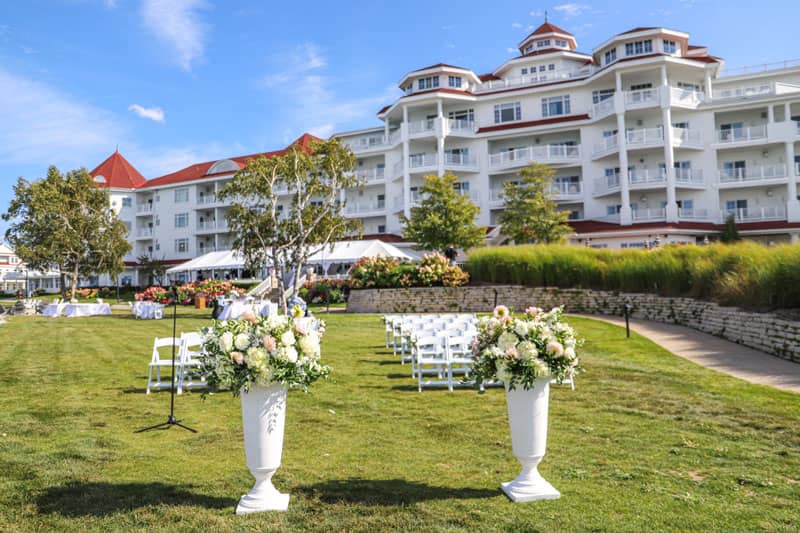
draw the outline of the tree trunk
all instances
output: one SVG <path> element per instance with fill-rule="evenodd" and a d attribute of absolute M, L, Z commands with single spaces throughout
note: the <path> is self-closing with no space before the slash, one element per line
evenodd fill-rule
<path fill-rule="evenodd" d="M 78 263 L 76 261 L 71 277 L 71 299 L 76 299 L 76 293 L 78 281 L 78 277 L 79 267 Z"/>

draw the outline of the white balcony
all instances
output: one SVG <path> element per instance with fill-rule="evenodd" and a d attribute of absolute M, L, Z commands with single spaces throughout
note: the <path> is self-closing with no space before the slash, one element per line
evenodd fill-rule
<path fill-rule="evenodd" d="M 137 206 L 137 213 L 136 211 L 137 216 L 145 216 L 152 215 L 154 210 L 153 205 L 148 203 L 149 204 L 141 204 Z"/>
<path fill-rule="evenodd" d="M 459 168 L 457 169 L 473 168 L 477 171 L 477 158 L 468 154 L 452 153 L 446 153 L 444 154 L 445 158 L 445 167 L 448 168 Z"/>
<path fill-rule="evenodd" d="M 477 125 L 475 121 L 462 119 L 447 119 L 447 126 L 450 133 L 454 135 L 470 135 L 475 133 L 477 129 Z"/>
<path fill-rule="evenodd" d="M 787 176 L 786 165 L 782 164 L 772 164 L 770 165 L 762 165 L 748 166 L 744 168 L 726 169 L 719 169 L 719 176 L 720 184 L 735 184 L 740 183 L 755 182 L 785 178 Z"/>
<path fill-rule="evenodd" d="M 574 182 L 561 182 L 557 181 L 552 184 L 551 191 L 557 200 L 569 200 L 573 201 L 582 199 L 582 181 Z"/>
<path fill-rule="evenodd" d="M 644 188 L 642 186 L 653 184 L 666 184 L 666 171 L 663 169 L 644 169 L 633 169 L 628 172 L 628 181 L 631 186 L 641 186 L 637 188 Z"/>
<path fill-rule="evenodd" d="M 377 167 L 372 169 L 368 169 L 356 170 L 355 175 L 358 179 L 367 183 L 375 183 L 384 181 L 385 177 L 385 172 L 383 167 Z"/>
<path fill-rule="evenodd" d="M 634 129 L 626 131 L 626 144 L 628 148 L 639 148 L 653 146 L 663 145 L 663 129 L 659 127 L 655 128 L 650 128 Z"/>
<path fill-rule="evenodd" d="M 624 94 L 625 109 L 636 109 L 655 106 L 659 103 L 659 93 L 658 89 L 648 88 L 650 89 L 646 89 L 631 91 L 625 91 Z"/>
<path fill-rule="evenodd" d="M 705 102 L 705 93 L 691 89 L 686 89 L 674 87 L 670 87 L 671 103 L 672 105 L 692 108 L 695 108 L 702 103 Z"/>
<path fill-rule="evenodd" d="M 435 169 L 438 165 L 438 159 L 437 154 L 431 153 L 426 153 L 424 154 L 418 154 L 409 156 L 408 166 L 411 171 L 422 171 Z"/>
<path fill-rule="evenodd" d="M 726 88 L 714 88 L 712 95 L 714 101 L 720 100 L 735 99 L 751 98 L 767 96 L 773 94 L 775 90 L 773 84 L 767 83 L 762 84 L 741 86 Z"/>
<path fill-rule="evenodd" d="M 373 136 L 357 138 L 345 141 L 345 144 L 354 152 L 361 152 L 369 150 L 380 149 L 388 146 L 389 144 L 383 135 L 373 135 Z"/>
<path fill-rule="evenodd" d="M 610 97 L 595 104 L 593 104 L 591 112 L 591 117 L 596 120 L 603 118 L 612 114 L 615 112 L 615 107 L 614 98 Z"/>
<path fill-rule="evenodd" d="M 763 140 L 767 138 L 767 125 L 760 125 L 758 126 L 736 128 L 721 130 L 717 130 L 717 142 L 722 144 L 729 143 L 736 143 Z"/>
<path fill-rule="evenodd" d="M 500 169 L 524 166 L 532 162 L 537 162 L 551 164 L 556 164 L 579 163 L 581 159 L 581 150 L 580 145 L 549 144 L 549 145 L 531 146 L 493 154 L 490 155 L 490 166 L 494 169 Z"/>
<path fill-rule="evenodd" d="M 140 228 L 137 232 L 137 239 L 151 239 L 153 236 L 153 228 Z"/>
<path fill-rule="evenodd" d="M 595 68 L 590 66 L 577 69 L 565 69 L 537 72 L 526 76 L 496 80 L 492 80 L 475 85 L 472 89 L 472 93 L 482 93 L 500 89 L 545 83 L 556 81 L 583 78 L 587 77 L 594 72 Z"/>
<path fill-rule="evenodd" d="M 621 184 L 620 176 L 617 174 L 596 178 L 594 182 L 594 195 L 602 195 L 617 192 L 620 190 Z"/>
<path fill-rule="evenodd" d="M 413 121 L 408 122 L 408 131 L 410 136 L 417 136 L 432 135 L 435 131 L 436 127 L 436 119 L 427 119 L 423 120 Z"/>
<path fill-rule="evenodd" d="M 347 203 L 344 210 L 344 215 L 358 215 L 363 216 L 374 213 L 376 214 L 384 212 L 386 207 L 384 200 L 378 200 L 376 199 L 368 202 L 359 202 Z"/>
<path fill-rule="evenodd" d="M 730 210 L 722 210 L 721 214 L 724 221 L 732 214 L 737 222 L 749 222 L 775 220 L 786 220 L 786 211 L 785 206 L 767 206 L 769 207 L 751 208 L 746 208 Z"/>
<path fill-rule="evenodd" d="M 685 208 L 678 208 L 678 216 L 679 220 L 699 220 L 703 221 L 710 220 L 710 214 L 707 209 Z"/>
<path fill-rule="evenodd" d="M 609 136 L 603 137 L 602 141 L 595 144 L 593 153 L 593 157 L 596 158 L 604 156 L 614 152 L 618 149 L 619 143 L 618 138 L 618 134 Z"/>
<path fill-rule="evenodd" d="M 680 185 L 701 187 L 705 186 L 705 182 L 702 169 L 682 168 L 677 168 L 674 170 L 676 183 L 680 186 Z"/>
<path fill-rule="evenodd" d="M 620 216 L 619 212 L 614 214 L 609 214 L 604 216 L 598 217 L 594 217 L 593 220 L 597 220 L 603 222 L 615 224 L 620 224 Z"/>
<path fill-rule="evenodd" d="M 496 207 L 504 205 L 504 189 L 490 189 L 490 195 L 489 200 L 490 206 Z"/>
<path fill-rule="evenodd" d="M 673 146 L 699 149 L 703 148 L 702 136 L 699 130 L 691 128 L 684 128 L 672 127 L 673 142 Z"/>
<path fill-rule="evenodd" d="M 664 208 L 653 208 L 649 209 L 631 209 L 633 223 L 634 222 L 659 221 L 666 219 L 666 213 Z"/>
<path fill-rule="evenodd" d="M 218 200 L 215 194 L 207 194 L 203 195 L 198 195 L 197 200 L 197 205 L 208 205 L 218 203 Z"/>
<path fill-rule="evenodd" d="M 223 220 L 218 221 L 211 220 L 207 221 L 198 222 L 196 232 L 201 233 L 215 232 L 226 231 L 228 227 L 227 221 Z"/>

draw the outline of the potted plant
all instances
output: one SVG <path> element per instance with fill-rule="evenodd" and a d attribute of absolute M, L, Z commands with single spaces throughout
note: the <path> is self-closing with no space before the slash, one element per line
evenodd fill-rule
<path fill-rule="evenodd" d="M 288 388 L 300 388 L 307 391 L 309 386 L 319 379 L 328 377 L 331 368 L 320 363 L 320 339 L 324 331 L 324 323 L 320 322 L 315 328 L 295 311 L 292 315 L 271 315 L 267 317 L 257 317 L 249 312 L 242 315 L 242 320 L 215 321 L 214 326 L 204 329 L 204 354 L 202 358 L 202 368 L 211 391 L 227 389 L 241 398 L 246 463 L 256 482 L 251 491 L 240 499 L 235 513 L 244 514 L 273 510 L 285 511 L 288 507 L 289 495 L 280 493 L 271 482 L 281 462 Z"/>
<path fill-rule="evenodd" d="M 478 323 L 478 335 L 473 345 L 475 360 L 473 371 L 477 385 L 487 381 L 502 381 L 505 387 L 513 451 L 522 466 L 522 471 L 513 481 L 501 484 L 502 489 L 513 502 L 521 502 L 560 498 L 560 493 L 539 474 L 537 467 L 545 455 L 550 382 L 571 379 L 579 369 L 579 361 L 576 352 L 579 343 L 572 328 L 563 320 L 561 307 L 547 312 L 535 307 L 528 308 L 523 316 L 513 317 L 506 306 L 498 306 L 491 317 L 483 317 Z"/>

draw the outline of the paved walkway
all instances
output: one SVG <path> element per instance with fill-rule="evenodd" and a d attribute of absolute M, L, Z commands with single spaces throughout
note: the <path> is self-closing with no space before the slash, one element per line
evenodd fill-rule
<path fill-rule="evenodd" d="M 649 339 L 675 354 L 701 365 L 753 383 L 768 385 L 776 388 L 800 393 L 800 364 L 785 360 L 730 341 L 683 326 L 636 319 L 630 319 L 631 330 Z M 581 317 L 600 320 L 624 327 L 625 322 L 623 317 L 600 315 L 576 315 Z"/>

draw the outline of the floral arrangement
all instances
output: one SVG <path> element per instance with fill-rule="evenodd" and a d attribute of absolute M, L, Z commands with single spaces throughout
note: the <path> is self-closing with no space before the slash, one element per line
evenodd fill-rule
<path fill-rule="evenodd" d="M 73 295 L 71 290 L 66 290 L 66 298 L 70 299 L 75 298 L 89 299 L 94 298 L 98 296 L 98 288 L 77 288 L 75 291 L 75 295 Z"/>
<path fill-rule="evenodd" d="M 520 383 L 526 390 L 532 388 L 536 379 L 547 377 L 561 382 L 570 378 L 580 371 L 579 361 L 576 350 L 581 343 L 576 337 L 573 329 L 562 319 L 562 307 L 555 308 L 548 312 L 536 307 L 527 308 L 523 316 L 514 317 L 506 306 L 496 306 L 492 316 L 480 318 L 478 325 L 478 335 L 473 344 L 473 352 L 476 358 L 473 370 L 477 383 L 492 380 L 502 381 L 512 390 Z"/>
<path fill-rule="evenodd" d="M 266 317 L 258 317 L 251 313 L 244 313 L 241 320 L 215 321 L 213 326 L 202 330 L 204 338 L 204 354 L 201 359 L 202 367 L 211 391 L 229 388 L 236 397 L 242 390 L 248 391 L 252 385 L 267 386 L 278 383 L 288 388 L 300 388 L 306 391 L 311 384 L 322 378 L 327 378 L 331 368 L 320 363 L 320 340 L 324 332 L 324 322 L 320 321 L 316 329 L 312 327 L 309 320 L 301 318 L 299 309 L 294 308 L 291 315 L 270 315 Z"/>
<path fill-rule="evenodd" d="M 195 295 L 200 294 L 210 297 L 214 297 L 232 294 L 239 296 L 245 293 L 245 289 L 234 286 L 232 282 L 208 279 L 203 281 L 184 283 L 178 287 L 178 302 L 183 305 L 192 305 Z M 160 303 L 169 303 L 171 300 L 169 294 L 169 290 L 163 287 L 153 286 L 135 295 L 136 301 L 154 301 Z"/>
<path fill-rule="evenodd" d="M 467 284 L 469 280 L 469 275 L 457 266 L 451 264 L 445 256 L 439 253 L 433 253 L 423 256 L 419 263 L 399 263 L 396 259 L 377 257 L 367 257 L 360 260 L 352 267 L 350 274 L 350 287 L 354 289 L 426 286 L 442 286 L 457 287 Z"/>
<path fill-rule="evenodd" d="M 135 300 L 140 301 L 151 301 L 159 303 L 166 304 L 170 302 L 169 294 L 167 290 L 161 287 L 156 286 L 152 286 L 139 293 L 136 293 Z"/>

